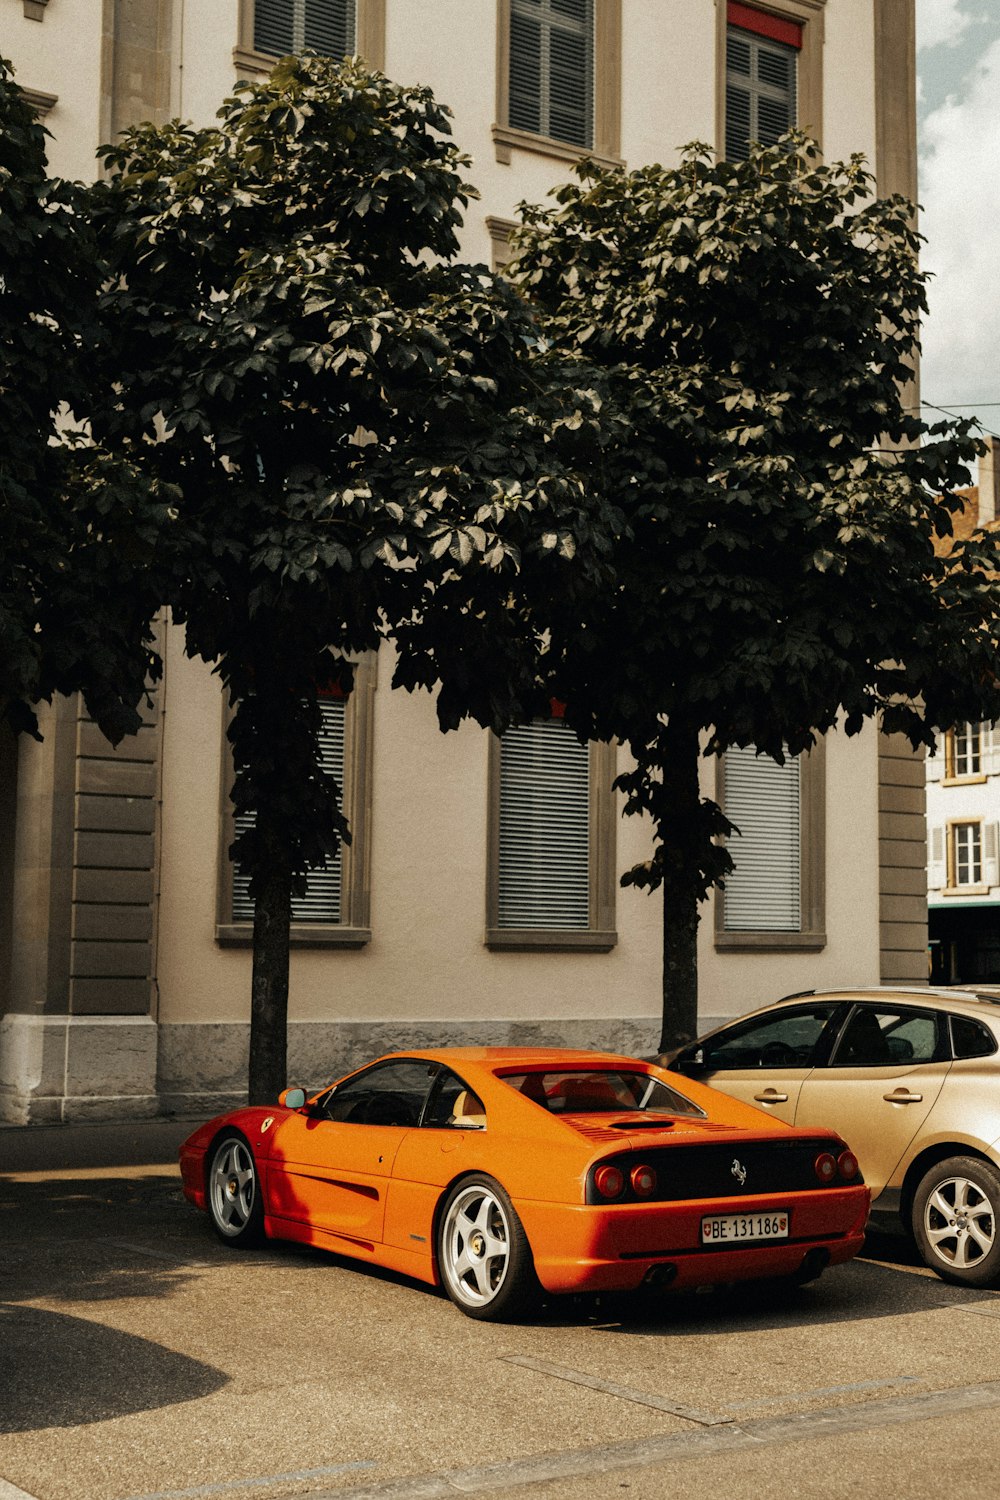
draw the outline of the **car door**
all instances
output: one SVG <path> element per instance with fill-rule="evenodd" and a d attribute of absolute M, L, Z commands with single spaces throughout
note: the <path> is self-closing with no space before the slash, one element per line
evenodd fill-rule
<path fill-rule="evenodd" d="M 268 1175 L 268 1212 L 367 1244 L 381 1243 L 383 1237 L 386 1197 L 395 1157 L 408 1133 L 418 1125 L 437 1065 L 420 1059 L 391 1059 L 363 1070 L 321 1097 L 308 1113 L 295 1113 L 278 1124 Z"/>
<path fill-rule="evenodd" d="M 836 1041 L 827 1064 L 816 1068 L 801 1086 L 794 1122 L 798 1126 L 824 1126 L 837 1129 L 857 1156 L 866 1181 L 876 1197 L 892 1177 L 895 1168 L 936 1101 L 951 1066 L 943 1018 L 935 1012 L 881 1000 L 855 1003 Z"/>
<path fill-rule="evenodd" d="M 833 999 L 780 1005 L 722 1028 L 680 1053 L 671 1066 L 675 1069 L 793 1124 L 801 1087 L 826 1052 L 848 1007 L 845 1001 Z"/>

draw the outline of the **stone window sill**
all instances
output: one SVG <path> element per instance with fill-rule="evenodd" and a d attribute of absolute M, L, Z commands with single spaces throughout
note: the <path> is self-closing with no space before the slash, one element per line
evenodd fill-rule
<path fill-rule="evenodd" d="M 609 952 L 617 945 L 617 932 L 613 930 L 576 930 L 487 928 L 485 939 L 486 946 L 493 951 Z"/>
<path fill-rule="evenodd" d="M 295 948 L 322 948 L 337 947 L 359 949 L 371 942 L 371 928 L 332 924 L 293 923 L 290 929 L 290 947 Z M 248 923 L 216 924 L 215 936 L 219 947 L 241 947 L 248 948 L 252 946 L 252 926 Z"/>

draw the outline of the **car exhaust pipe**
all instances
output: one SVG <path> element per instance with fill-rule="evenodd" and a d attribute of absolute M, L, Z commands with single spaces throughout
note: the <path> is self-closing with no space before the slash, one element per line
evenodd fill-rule
<path fill-rule="evenodd" d="M 815 1247 L 806 1253 L 799 1269 L 794 1278 L 798 1285 L 803 1285 L 817 1279 L 825 1269 L 830 1259 L 829 1251 L 821 1247 Z"/>
<path fill-rule="evenodd" d="M 677 1267 L 672 1264 L 660 1264 L 649 1268 L 645 1274 L 642 1284 L 644 1288 L 655 1289 L 661 1289 L 670 1285 L 677 1276 Z"/>

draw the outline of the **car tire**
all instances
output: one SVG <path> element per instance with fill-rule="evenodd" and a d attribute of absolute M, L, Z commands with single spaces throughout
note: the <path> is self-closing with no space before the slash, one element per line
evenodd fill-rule
<path fill-rule="evenodd" d="M 1000 1173 L 989 1163 L 974 1157 L 952 1157 L 939 1162 L 924 1175 L 917 1188 L 912 1206 L 912 1227 L 918 1250 L 925 1264 L 948 1282 L 983 1287 L 1000 1277 Z"/>
<path fill-rule="evenodd" d="M 264 1238 L 264 1213 L 260 1184 L 253 1152 L 246 1138 L 236 1131 L 229 1131 L 219 1138 L 212 1151 L 207 1178 L 207 1196 L 209 1212 L 213 1228 L 222 1241 L 232 1247 L 241 1248 L 257 1244 Z"/>
<path fill-rule="evenodd" d="M 462 1178 L 449 1192 L 440 1214 L 437 1238 L 438 1269 L 443 1287 L 454 1304 L 468 1317 L 485 1321 L 511 1320 L 525 1313 L 535 1304 L 540 1293 L 529 1242 L 508 1194 L 496 1180 L 483 1174 Z"/>

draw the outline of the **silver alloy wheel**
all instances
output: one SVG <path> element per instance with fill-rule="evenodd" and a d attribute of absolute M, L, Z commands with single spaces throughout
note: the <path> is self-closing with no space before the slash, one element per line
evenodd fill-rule
<path fill-rule="evenodd" d="M 247 1228 L 253 1211 L 256 1189 L 254 1161 L 249 1148 L 243 1141 L 231 1136 L 221 1143 L 213 1160 L 209 1181 L 209 1191 L 212 1215 L 219 1232 L 224 1236 L 235 1238 Z"/>
<path fill-rule="evenodd" d="M 940 1180 L 927 1198 L 923 1215 L 923 1229 L 929 1246 L 937 1256 L 951 1268 L 962 1270 L 978 1265 L 992 1250 L 996 1241 L 997 1228 L 993 1204 L 980 1186 L 967 1177 L 957 1175 Z"/>
<path fill-rule="evenodd" d="M 459 1193 L 449 1205 L 442 1231 L 442 1271 L 456 1299 L 472 1307 L 486 1306 L 495 1299 L 503 1286 L 509 1270 L 511 1257 L 510 1225 L 503 1205 L 486 1184 L 475 1183 Z"/>

